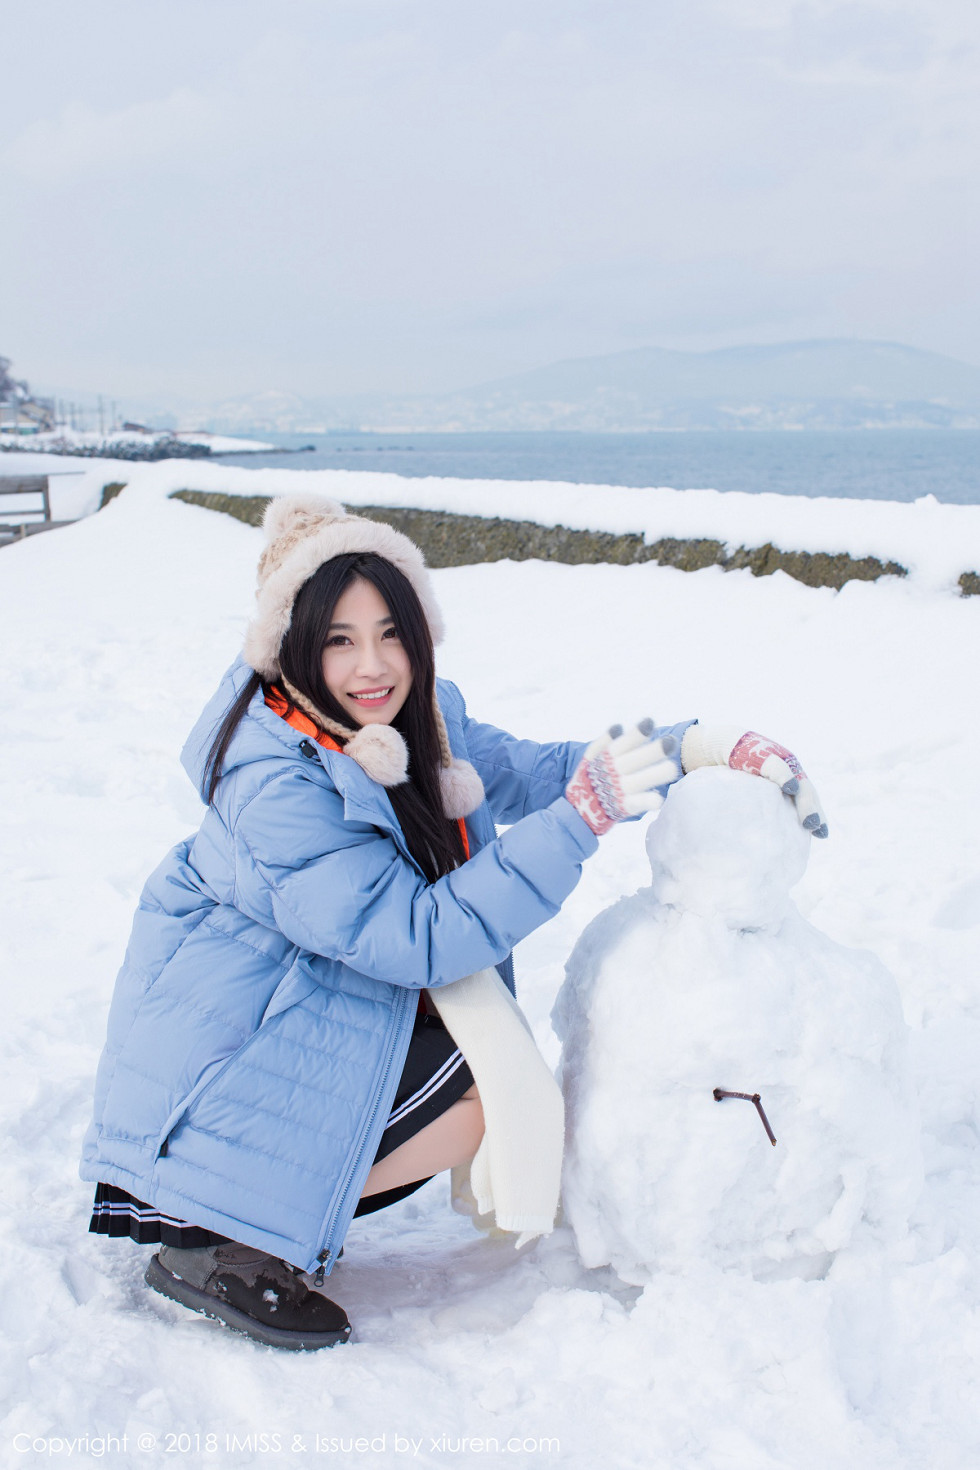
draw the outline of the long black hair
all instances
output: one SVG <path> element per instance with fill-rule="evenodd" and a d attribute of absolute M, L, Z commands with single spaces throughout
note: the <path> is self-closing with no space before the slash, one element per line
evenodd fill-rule
<path fill-rule="evenodd" d="M 290 625 L 280 647 L 279 662 L 284 678 L 326 715 L 350 728 L 355 722 L 332 696 L 323 678 L 322 656 L 337 601 L 357 577 L 370 582 L 384 600 L 410 664 L 412 681 L 408 696 L 391 723 L 403 735 L 409 752 L 408 781 L 386 790 L 410 850 L 430 882 L 459 865 L 465 856 L 458 824 L 444 816 L 439 779 L 441 754 L 433 707 L 435 671 L 431 633 L 416 592 L 406 577 L 392 563 L 373 553 L 348 553 L 326 560 L 301 587 L 294 602 Z M 219 725 L 205 765 L 204 788 L 208 803 L 213 802 L 229 744 L 254 695 L 264 682 L 253 672 Z"/>

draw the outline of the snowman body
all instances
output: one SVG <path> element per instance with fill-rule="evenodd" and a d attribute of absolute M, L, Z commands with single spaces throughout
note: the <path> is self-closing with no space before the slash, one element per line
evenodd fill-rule
<path fill-rule="evenodd" d="M 586 1266 L 612 1264 L 624 1279 L 642 1285 L 655 1272 L 698 1260 L 745 1270 L 763 1280 L 824 1275 L 838 1250 L 855 1243 L 882 1244 L 901 1238 L 921 1183 L 919 1130 L 909 1073 L 907 1035 L 895 982 L 875 956 L 836 944 L 801 918 L 789 895 L 805 868 L 811 838 L 800 829 L 791 805 L 771 782 L 726 769 L 695 771 L 674 787 L 647 837 L 653 884 L 605 911 L 585 930 L 570 959 L 553 1018 L 561 1042 L 567 1128 L 563 1207 Z M 715 1088 L 758 1095 L 778 1142 L 772 1146 L 755 1105 L 742 1099 L 715 1100 Z"/>

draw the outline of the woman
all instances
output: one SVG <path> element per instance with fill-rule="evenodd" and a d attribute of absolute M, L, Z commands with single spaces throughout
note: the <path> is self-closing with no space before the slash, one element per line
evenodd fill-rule
<path fill-rule="evenodd" d="M 149 1286 L 266 1344 L 313 1349 L 348 1339 L 346 1313 L 317 1290 L 337 1259 L 351 1218 L 403 1197 L 440 1170 L 472 1165 L 472 1208 L 525 1235 L 547 1231 L 554 1220 L 561 1155 L 561 1100 L 514 1004 L 511 949 L 561 907 L 601 834 L 619 820 L 655 808 L 670 781 L 694 765 L 720 761 L 769 776 L 794 794 L 804 824 L 826 835 L 812 790 L 791 754 L 757 736 L 707 731 L 692 722 L 654 734 L 651 726 L 594 743 L 537 745 L 468 718 L 459 690 L 434 676 L 433 648 L 443 629 L 421 553 L 405 536 L 317 496 L 293 495 L 270 503 L 255 611 L 243 651 L 192 732 L 182 760 L 208 804 L 201 829 L 170 853 L 145 886 L 112 1003 L 81 1175 L 98 1183 L 91 1229 L 163 1245 L 146 1272 Z"/>

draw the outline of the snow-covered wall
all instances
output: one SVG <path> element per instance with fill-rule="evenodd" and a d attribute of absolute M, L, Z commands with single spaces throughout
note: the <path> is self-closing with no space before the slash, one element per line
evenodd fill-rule
<path fill-rule="evenodd" d="M 165 497 L 177 489 L 255 497 L 316 489 L 351 506 L 406 507 L 527 522 L 546 527 L 640 537 L 649 545 L 667 538 L 719 541 L 727 551 L 772 546 L 788 552 L 871 558 L 903 567 L 920 587 L 959 593 L 962 574 L 980 574 L 980 506 L 946 505 L 929 496 L 912 503 L 798 497 L 708 490 L 643 489 L 558 483 L 419 478 L 360 471 L 238 468 L 204 462 L 170 461 L 140 465 L 105 460 L 73 463 L 78 472 L 53 482 L 61 499 L 55 514 L 85 515 L 97 510 L 106 484 L 125 482 L 127 495 Z M 24 455 L 21 470 L 39 457 Z M 72 463 L 63 459 L 54 466 L 63 471 Z"/>

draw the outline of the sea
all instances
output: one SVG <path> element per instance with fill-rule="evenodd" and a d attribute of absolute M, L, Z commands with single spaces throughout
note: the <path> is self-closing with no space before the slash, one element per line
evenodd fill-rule
<path fill-rule="evenodd" d="M 806 431 L 659 431 L 628 433 L 600 433 L 563 431 L 410 433 L 350 432 L 275 434 L 257 431 L 255 436 L 276 445 L 277 453 L 221 456 L 222 461 L 245 466 L 382 471 L 402 476 L 562 482 L 633 487 L 712 488 L 717 490 L 911 502 L 927 495 L 951 504 L 980 504 L 980 429 L 870 429 Z"/>

